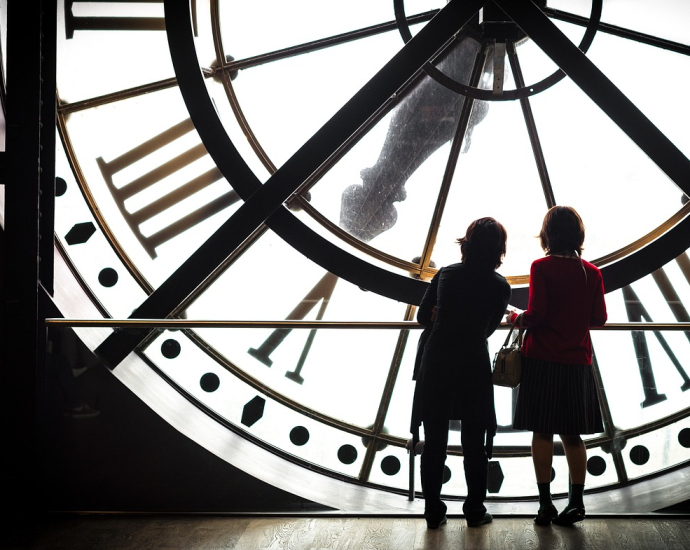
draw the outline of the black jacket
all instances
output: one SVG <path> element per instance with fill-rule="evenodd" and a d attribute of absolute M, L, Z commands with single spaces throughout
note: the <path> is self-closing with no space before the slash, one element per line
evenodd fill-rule
<path fill-rule="evenodd" d="M 442 268 L 433 279 L 427 289 L 419 308 L 417 318 L 420 323 L 431 328 L 426 344 L 418 352 L 422 354 L 420 371 L 417 376 L 411 428 L 414 433 L 424 419 L 460 419 L 484 426 L 490 434 L 495 433 L 496 425 L 491 368 L 487 339 L 496 329 L 503 318 L 511 293 L 511 289 L 505 278 L 494 271 L 472 269 L 460 263 Z M 435 321 L 432 321 L 432 312 L 435 306 Z"/>

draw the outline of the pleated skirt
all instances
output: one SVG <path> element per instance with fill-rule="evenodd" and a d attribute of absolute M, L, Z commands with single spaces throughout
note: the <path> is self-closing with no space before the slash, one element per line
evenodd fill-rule
<path fill-rule="evenodd" d="M 522 378 L 519 388 L 513 426 L 516 429 L 548 434 L 561 434 L 568 435 L 601 433 L 604 429 L 592 365 L 570 365 L 523 358 L 523 367 Z"/>

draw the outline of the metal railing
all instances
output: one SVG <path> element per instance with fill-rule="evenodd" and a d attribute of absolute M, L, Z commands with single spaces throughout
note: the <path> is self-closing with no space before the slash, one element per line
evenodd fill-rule
<path fill-rule="evenodd" d="M 411 321 L 373 322 L 280 320 L 276 321 L 224 320 L 151 319 L 80 319 L 46 318 L 45 325 L 51 328 L 106 328 L 139 329 L 143 328 L 158 329 L 242 328 L 281 328 L 304 329 L 423 329 L 424 325 Z M 601 327 L 592 327 L 591 330 L 636 331 L 690 331 L 690 323 L 685 322 L 671 323 L 639 322 L 629 322 L 627 323 L 608 323 Z M 508 329 L 511 325 L 503 323 L 497 328 L 502 329 Z"/>

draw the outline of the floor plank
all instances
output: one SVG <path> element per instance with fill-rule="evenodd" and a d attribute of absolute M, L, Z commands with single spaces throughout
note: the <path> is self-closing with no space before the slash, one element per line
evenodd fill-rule
<path fill-rule="evenodd" d="M 113 514 L 92 515 L 63 515 L 3 529 L 0 538 L 0 548 L 23 550 L 138 550 L 161 549 L 298 550 L 513 550 L 547 549 L 557 550 L 678 550 L 690 548 L 690 517 L 686 515 L 589 517 L 582 523 L 569 527 L 535 525 L 531 517 L 511 516 L 496 518 L 493 523 L 477 528 L 469 528 L 462 517 L 451 517 L 447 524 L 436 530 L 428 530 L 422 517 L 378 517 L 369 515 L 358 517 L 332 515 L 298 516 L 230 516 L 174 515 L 168 516 Z"/>
<path fill-rule="evenodd" d="M 654 523 L 655 526 L 666 546 L 670 550 L 685 550 L 690 548 L 690 519 L 676 519 L 674 520 L 661 520 Z"/>

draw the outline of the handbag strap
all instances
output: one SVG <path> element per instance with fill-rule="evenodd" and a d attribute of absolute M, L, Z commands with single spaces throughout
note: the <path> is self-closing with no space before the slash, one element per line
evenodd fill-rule
<path fill-rule="evenodd" d="M 513 323 L 509 332 L 504 342 L 503 347 L 507 347 L 509 343 L 512 333 L 518 325 L 518 333 L 517 340 L 518 346 L 522 347 L 523 329 L 523 313 L 520 313 Z"/>
<path fill-rule="evenodd" d="M 519 348 L 520 347 L 522 347 L 523 336 L 524 332 L 523 327 L 523 313 L 520 313 L 516 319 L 516 325 L 518 321 L 519 318 L 519 327 L 517 340 Z"/>

